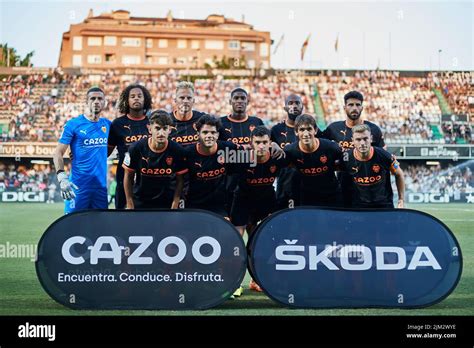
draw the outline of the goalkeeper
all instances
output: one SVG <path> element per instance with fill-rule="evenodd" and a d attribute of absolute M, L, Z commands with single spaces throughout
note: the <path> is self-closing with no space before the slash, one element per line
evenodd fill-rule
<path fill-rule="evenodd" d="M 108 205 L 107 188 L 107 140 L 111 122 L 105 118 L 99 117 L 106 104 L 104 92 L 99 87 L 92 87 L 86 94 L 87 102 L 86 113 L 67 121 L 53 157 L 62 197 L 65 201 L 65 214 L 80 210 L 89 209 L 107 209 Z M 70 146 L 72 158 L 70 176 L 65 174 L 63 156 Z"/>

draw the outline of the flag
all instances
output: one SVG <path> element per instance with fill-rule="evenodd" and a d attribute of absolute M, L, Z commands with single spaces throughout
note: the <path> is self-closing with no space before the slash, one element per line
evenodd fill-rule
<path fill-rule="evenodd" d="M 338 42 L 339 34 L 338 34 L 335 42 L 335 46 L 333 47 L 335 47 L 335 51 L 338 52 Z"/>
<path fill-rule="evenodd" d="M 301 49 L 301 59 L 303 62 L 305 52 L 307 47 L 308 46 L 311 35 L 310 33 L 304 42 Z"/>
<path fill-rule="evenodd" d="M 277 54 L 276 53 L 278 49 L 281 45 L 284 39 L 284 35 L 283 33 L 280 39 L 275 47 L 273 54 Z"/>

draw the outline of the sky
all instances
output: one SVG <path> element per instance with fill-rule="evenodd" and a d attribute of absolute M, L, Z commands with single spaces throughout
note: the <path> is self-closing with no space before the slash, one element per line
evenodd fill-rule
<path fill-rule="evenodd" d="M 348 1 L 301 1 L 293 2 L 276 0 L 242 1 L 209 0 L 202 2 L 193 2 L 180 0 L 140 1 L 16 1 L 0 0 L 0 42 L 15 47 L 22 56 L 31 51 L 35 51 L 33 62 L 36 67 L 53 67 L 57 65 L 62 36 L 68 30 L 70 25 L 82 22 L 92 7 L 95 15 L 120 9 L 127 9 L 134 17 L 165 17 L 169 9 L 175 18 L 204 19 L 213 12 L 239 21 L 243 18 L 257 30 L 269 31 L 274 42 L 271 49 L 271 66 L 275 68 L 296 69 L 373 69 L 416 70 L 473 70 L 474 6 L 472 1 L 368 1 L 364 2 Z M 311 32 L 311 36 L 303 62 L 300 58 L 302 44 Z M 283 34 L 284 40 L 274 55 L 274 49 Z M 338 52 L 335 51 L 335 42 L 338 37 Z"/>

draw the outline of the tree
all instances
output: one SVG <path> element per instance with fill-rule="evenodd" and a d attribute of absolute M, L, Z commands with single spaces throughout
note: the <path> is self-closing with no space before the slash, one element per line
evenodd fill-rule
<path fill-rule="evenodd" d="M 29 67 L 33 66 L 31 61 L 34 54 L 34 50 L 30 52 L 23 58 L 18 54 L 15 48 L 9 47 L 7 43 L 5 44 L 0 44 L 0 66 L 7 67 L 21 66 L 25 67 Z"/>

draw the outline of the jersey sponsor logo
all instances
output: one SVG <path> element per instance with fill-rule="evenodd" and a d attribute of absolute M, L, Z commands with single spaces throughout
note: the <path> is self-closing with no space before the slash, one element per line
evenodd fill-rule
<path fill-rule="evenodd" d="M 193 123 L 192 126 L 192 127 L 197 133 L 197 128 L 196 123 Z"/>
<path fill-rule="evenodd" d="M 233 142 L 235 144 L 249 144 L 250 142 L 250 137 L 235 137 L 231 138 L 228 138 L 227 141 Z"/>
<path fill-rule="evenodd" d="M 140 172 L 145 175 L 158 176 L 169 175 L 173 174 L 173 170 L 170 168 L 141 168 Z"/>
<path fill-rule="evenodd" d="M 257 127 L 254 125 L 250 125 L 249 128 L 250 132 L 251 132 Z"/>
<path fill-rule="evenodd" d="M 198 140 L 198 134 L 194 134 L 196 135 L 187 135 L 175 137 L 172 138 L 172 140 L 178 143 L 182 143 L 197 142 Z"/>
<path fill-rule="evenodd" d="M 272 174 L 276 172 L 277 167 L 274 165 L 272 165 L 269 169 Z"/>
<path fill-rule="evenodd" d="M 85 135 L 87 134 L 87 131 L 85 130 L 80 130 L 79 132 Z"/>
<path fill-rule="evenodd" d="M 343 134 L 345 137 L 346 135 L 346 130 L 339 130 L 339 132 Z"/>
<path fill-rule="evenodd" d="M 230 133 L 232 133 L 232 129 L 230 128 L 224 128 L 224 130 Z"/>
<path fill-rule="evenodd" d="M 284 136 L 286 139 L 287 135 L 287 132 L 280 132 L 280 134 Z"/>
<path fill-rule="evenodd" d="M 106 126 L 102 126 L 101 129 L 103 132 L 104 133 L 106 133 L 107 129 L 107 127 Z"/>
<path fill-rule="evenodd" d="M 275 177 L 266 177 L 264 178 L 258 178 L 248 179 L 246 180 L 247 184 L 252 185 L 264 185 L 273 184 L 274 180 L 275 182 Z"/>
<path fill-rule="evenodd" d="M 148 164 L 149 158 L 150 157 L 142 157 L 140 158 Z"/>
<path fill-rule="evenodd" d="M 107 144 L 107 138 L 92 138 L 90 139 L 85 139 L 83 143 L 86 147 L 87 146 L 103 145 Z"/>
<path fill-rule="evenodd" d="M 125 142 L 128 143 L 134 143 L 144 138 L 146 138 L 149 136 L 144 134 L 138 134 L 140 135 L 136 135 L 126 136 L 125 138 Z"/>
<path fill-rule="evenodd" d="M 304 159 L 296 159 L 296 161 L 302 164 L 304 164 Z"/>
<path fill-rule="evenodd" d="M 382 178 L 381 174 L 376 176 L 372 176 L 358 177 L 354 177 L 354 181 L 357 185 L 368 186 L 376 184 L 380 182 Z"/>
<path fill-rule="evenodd" d="M 127 151 L 125 154 L 124 160 L 123 161 L 124 165 L 129 166 L 130 166 L 131 160 L 130 155 Z"/>
<path fill-rule="evenodd" d="M 354 173 L 358 173 L 359 169 L 358 167 L 351 167 L 352 172 Z"/>
<path fill-rule="evenodd" d="M 255 174 L 254 169 L 247 169 L 247 173 L 248 172 L 252 174 Z"/>
<path fill-rule="evenodd" d="M 123 125 L 123 127 L 129 129 L 127 130 L 131 131 L 131 126 L 129 125 Z"/>
<path fill-rule="evenodd" d="M 380 166 L 378 164 L 374 164 L 372 167 L 372 171 L 376 173 L 379 173 L 380 169 Z"/>
<path fill-rule="evenodd" d="M 340 147 L 344 150 L 351 148 L 354 148 L 354 145 L 352 141 L 339 141 L 339 143 L 338 143 Z"/>
<path fill-rule="evenodd" d="M 167 165 L 170 166 L 171 166 L 173 162 L 173 158 L 171 157 L 167 157 L 166 160 Z"/>
<path fill-rule="evenodd" d="M 221 176 L 225 174 L 225 167 L 221 167 L 223 168 L 208 171 L 202 172 L 197 172 L 196 175 L 198 178 L 203 179 L 212 178 L 216 178 Z"/>
<path fill-rule="evenodd" d="M 321 158 L 320 159 L 321 163 L 325 164 L 327 161 L 327 156 L 323 155 L 319 157 Z"/>
<path fill-rule="evenodd" d="M 194 165 L 200 168 L 202 168 L 202 164 L 199 162 L 194 162 Z"/>
<path fill-rule="evenodd" d="M 300 171 L 302 174 L 310 176 L 317 175 L 327 172 L 329 169 L 329 167 L 328 166 L 324 166 L 322 167 L 318 167 L 304 168 L 300 169 Z"/>

